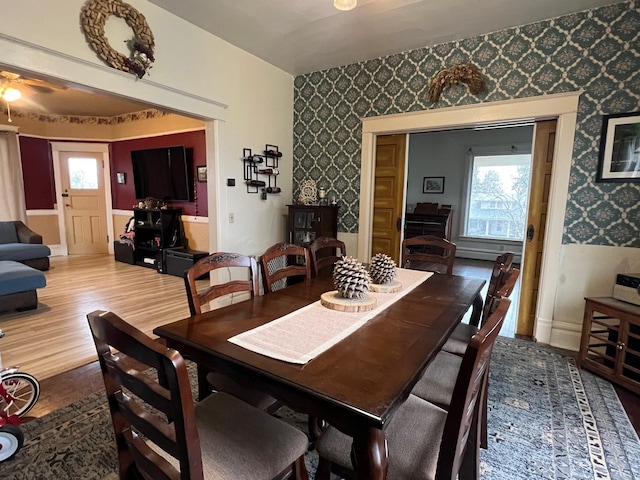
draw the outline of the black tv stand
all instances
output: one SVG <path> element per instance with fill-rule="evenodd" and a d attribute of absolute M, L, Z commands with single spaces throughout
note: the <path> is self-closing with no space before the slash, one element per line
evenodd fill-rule
<path fill-rule="evenodd" d="M 159 209 L 147 208 L 134 208 L 135 233 L 134 246 L 134 259 L 136 265 L 153 268 L 164 274 L 163 249 L 182 246 L 181 221 L 180 223 L 181 209 L 177 208 L 163 208 Z"/>

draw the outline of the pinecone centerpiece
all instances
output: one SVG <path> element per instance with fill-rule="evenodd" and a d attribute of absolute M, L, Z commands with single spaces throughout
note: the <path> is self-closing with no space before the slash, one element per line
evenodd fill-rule
<path fill-rule="evenodd" d="M 368 311 L 374 308 L 378 301 L 373 297 L 368 295 L 370 284 L 370 279 L 369 274 L 364 266 L 356 259 L 352 257 L 344 257 L 335 263 L 333 274 L 333 280 L 336 290 L 322 294 L 321 299 L 321 304 L 326 307 L 335 310 L 347 312 L 359 312 Z"/>
<path fill-rule="evenodd" d="M 357 299 L 366 297 L 369 291 L 370 279 L 369 275 L 365 267 L 356 259 L 352 257 L 344 257 L 335 263 L 333 274 L 333 278 L 334 284 L 337 290 L 343 298 L 353 299 Z"/>
<path fill-rule="evenodd" d="M 370 274 L 373 284 L 385 285 L 390 284 L 394 279 L 396 275 L 396 267 L 395 263 L 391 257 L 383 253 L 377 253 L 372 259 L 370 266 Z"/>
<path fill-rule="evenodd" d="M 382 253 L 378 253 L 372 258 L 369 270 L 372 279 L 372 283 L 370 287 L 371 291 L 379 293 L 394 293 L 400 291 L 402 287 L 400 283 L 395 279 L 396 275 L 396 267 L 395 263 L 391 257 Z"/>

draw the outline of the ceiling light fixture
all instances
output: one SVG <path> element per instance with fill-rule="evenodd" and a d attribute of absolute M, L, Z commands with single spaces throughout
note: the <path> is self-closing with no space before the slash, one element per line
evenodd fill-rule
<path fill-rule="evenodd" d="M 20 90 L 13 88 L 9 87 L 5 87 L 0 89 L 0 98 L 4 99 L 7 105 L 8 121 L 10 123 L 12 122 L 9 102 L 17 100 L 22 96 Z"/>
<path fill-rule="evenodd" d="M 351 10 L 356 7 L 357 3 L 357 0 L 334 0 L 334 7 L 339 10 L 346 11 Z"/>

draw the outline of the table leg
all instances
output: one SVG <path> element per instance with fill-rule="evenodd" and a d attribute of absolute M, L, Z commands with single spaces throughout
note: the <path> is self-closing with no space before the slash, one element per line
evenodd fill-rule
<path fill-rule="evenodd" d="M 468 324 L 478 327 L 480 323 L 483 307 L 483 301 L 482 297 L 479 293 L 474 299 L 472 305 L 472 313 Z"/>
<path fill-rule="evenodd" d="M 198 401 L 201 401 L 211 394 L 211 389 L 207 381 L 206 377 L 208 373 L 208 370 L 202 367 L 198 363 L 197 368 L 198 390 Z"/>
<path fill-rule="evenodd" d="M 385 436 L 382 430 L 370 427 L 367 431 L 354 437 L 351 455 L 357 478 L 365 480 L 382 480 L 386 479 L 388 464 L 388 457 L 387 446 Z"/>

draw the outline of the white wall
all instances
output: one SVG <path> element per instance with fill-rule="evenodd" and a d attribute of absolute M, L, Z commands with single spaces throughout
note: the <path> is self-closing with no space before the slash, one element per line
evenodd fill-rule
<path fill-rule="evenodd" d="M 519 254 L 522 250 L 522 246 L 513 242 L 483 241 L 460 238 L 465 182 L 468 166 L 467 150 L 472 147 L 510 146 L 516 144 L 531 145 L 533 136 L 533 125 L 526 126 L 486 130 L 451 130 L 447 131 L 410 134 L 409 138 L 407 196 L 407 211 L 411 212 L 417 202 L 435 202 L 441 204 L 451 204 L 453 208 L 452 240 L 457 246 L 457 256 L 464 258 L 493 259 L 501 252 L 509 250 Z M 423 177 L 438 177 L 445 177 L 444 194 L 423 194 Z"/>
<path fill-rule="evenodd" d="M 138 81 L 135 76 L 107 67 L 88 46 L 80 27 L 79 15 L 85 0 L 25 0 L 5 9 L 0 37 L 0 64 L 24 69 L 144 101 L 179 112 L 204 117 L 220 119 L 218 123 L 209 125 L 208 146 L 210 221 L 211 229 L 210 236 L 213 248 L 251 254 L 259 254 L 272 244 L 284 239 L 284 207 L 291 199 L 292 173 L 293 76 L 176 17 L 145 0 L 131 0 L 127 1 L 145 16 L 155 38 L 155 62 L 149 75 Z M 243 166 L 241 159 L 243 147 L 261 151 L 266 143 L 278 145 L 284 154 L 280 163 L 278 182 L 284 192 L 261 201 L 258 194 L 248 194 L 242 182 Z M 107 37 L 113 46 L 122 45 L 133 33 L 121 20 L 113 18 L 108 21 Z M 237 187 L 226 187 L 226 178 L 235 178 Z M 235 223 L 228 224 L 229 213 L 234 213 Z"/>
<path fill-rule="evenodd" d="M 562 267 L 555 299 L 552 319 L 543 317 L 538 319 L 538 324 L 542 327 L 541 338 L 553 345 L 578 350 L 585 302 L 583 297 L 611 296 L 617 273 L 640 273 L 640 249 L 634 248 L 572 244 L 562 245 L 560 262 Z"/>

